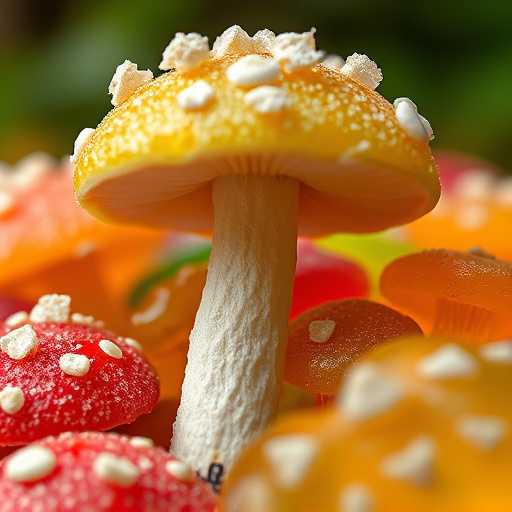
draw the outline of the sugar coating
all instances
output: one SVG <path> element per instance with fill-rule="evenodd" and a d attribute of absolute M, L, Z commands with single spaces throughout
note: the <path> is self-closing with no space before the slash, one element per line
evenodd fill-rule
<path fill-rule="evenodd" d="M 247 34 L 247 32 L 237 25 L 233 25 L 224 31 L 221 35 L 216 38 L 212 47 L 212 56 L 218 58 L 234 54 L 243 55 L 255 52 L 253 39 Z"/>
<path fill-rule="evenodd" d="M 5 466 L 5 476 L 11 480 L 18 482 L 32 482 L 37 481 L 51 474 L 56 466 L 56 458 L 53 452 L 48 448 L 36 446 L 31 446 L 17 450 L 9 459 Z"/>
<path fill-rule="evenodd" d="M 372 495 L 368 487 L 360 483 L 354 483 L 345 486 L 340 493 L 338 511 L 341 512 L 372 512 L 375 508 L 375 503 Z"/>
<path fill-rule="evenodd" d="M 247 92 L 244 96 L 244 102 L 252 107 L 257 112 L 261 114 L 267 114 L 278 113 L 290 107 L 292 103 L 291 99 L 287 94 L 285 90 L 279 87 L 264 85 L 255 88 Z"/>
<path fill-rule="evenodd" d="M 315 29 L 304 33 L 283 33 L 276 36 L 271 46 L 271 53 L 280 63 L 286 72 L 291 73 L 299 69 L 312 66 L 321 61 L 324 56 L 324 52 L 316 51 L 316 45 L 314 37 Z"/>
<path fill-rule="evenodd" d="M 202 108 L 208 104 L 213 98 L 215 93 L 213 87 L 204 80 L 199 80 L 180 92 L 177 96 L 178 105 L 185 110 L 194 110 Z"/>
<path fill-rule="evenodd" d="M 340 69 L 345 65 L 345 61 L 341 56 L 337 55 L 328 55 L 322 60 L 322 64 L 327 67 L 334 69 Z"/>
<path fill-rule="evenodd" d="M 431 354 L 420 359 L 417 367 L 420 374 L 426 378 L 441 379 L 463 377 L 469 377 L 475 374 L 478 367 L 477 362 L 473 356 L 457 345 L 452 343 L 448 343 L 439 348 Z"/>
<path fill-rule="evenodd" d="M 151 70 L 137 70 L 137 64 L 125 59 L 124 63 L 118 66 L 109 86 L 109 94 L 113 95 L 111 101 L 114 106 L 118 106 L 128 99 L 139 87 L 149 82 L 153 79 L 153 74 Z"/>
<path fill-rule="evenodd" d="M 124 457 L 119 457 L 107 452 L 103 452 L 97 456 L 93 464 L 93 471 L 99 478 L 110 483 L 116 484 L 122 487 L 130 487 L 138 480 L 140 473 L 139 469 L 134 464 Z"/>
<path fill-rule="evenodd" d="M 512 340 L 508 339 L 490 343 L 481 346 L 479 350 L 480 350 L 480 354 L 485 360 L 496 363 L 507 364 L 512 364 Z"/>
<path fill-rule="evenodd" d="M 417 107 L 410 99 L 403 97 L 396 99 L 393 104 L 397 120 L 401 127 L 412 137 L 422 142 L 429 142 L 433 137 L 433 131 L 430 124 L 427 119 L 422 116 L 418 113 Z"/>
<path fill-rule="evenodd" d="M 309 328 L 309 337 L 311 341 L 319 343 L 324 343 L 328 341 L 333 333 L 337 323 L 335 321 L 327 319 L 328 320 L 315 320 L 310 323 Z"/>
<path fill-rule="evenodd" d="M 73 153 L 70 157 L 70 162 L 75 163 L 87 142 L 93 134 L 95 130 L 92 128 L 85 128 L 80 131 L 77 137 L 74 144 L 74 149 Z"/>
<path fill-rule="evenodd" d="M 27 312 L 23 311 L 19 311 L 19 312 L 14 313 L 7 318 L 6 318 L 4 322 L 6 326 L 12 327 L 25 323 L 29 322 L 29 315 Z"/>
<path fill-rule="evenodd" d="M 466 415 L 457 420 L 456 428 L 459 434 L 463 437 L 479 447 L 487 450 L 492 449 L 495 445 L 501 441 L 508 431 L 508 425 L 504 419 L 497 417 L 493 417 L 473 415 Z"/>
<path fill-rule="evenodd" d="M 124 356 L 121 350 L 116 344 L 109 340 L 104 339 L 99 342 L 100 349 L 108 355 L 116 359 L 120 359 Z"/>
<path fill-rule="evenodd" d="M 375 363 L 367 362 L 355 366 L 348 374 L 346 378 L 344 387 L 338 397 L 337 404 L 343 413 L 349 418 L 357 421 L 366 419 L 385 412 L 394 406 L 404 396 L 404 391 L 397 381 L 393 380 L 381 371 Z"/>
<path fill-rule="evenodd" d="M 374 90 L 378 87 L 383 78 L 381 70 L 374 61 L 372 61 L 367 55 L 355 53 L 347 57 L 345 64 L 341 68 L 341 72 L 345 75 L 353 79 Z"/>
<path fill-rule="evenodd" d="M 171 460 L 166 463 L 165 467 L 167 472 L 178 479 L 182 481 L 191 481 L 194 477 L 194 472 L 191 467 L 187 464 L 181 461 L 177 460 Z"/>
<path fill-rule="evenodd" d="M 297 434 L 272 438 L 266 441 L 262 448 L 263 454 L 266 460 L 270 465 L 276 481 L 281 487 L 292 488 L 299 486 L 306 476 L 318 453 L 319 449 L 319 444 L 317 440 L 310 436 Z"/>
<path fill-rule="evenodd" d="M 23 359 L 37 348 L 38 342 L 37 334 L 29 323 L 11 331 L 0 338 L 0 349 L 7 354 L 10 358 L 18 360 Z"/>
<path fill-rule="evenodd" d="M 90 361 L 87 356 L 81 354 L 67 353 L 61 356 L 59 360 L 59 365 L 63 372 L 69 375 L 76 376 L 83 376 L 87 374 L 90 368 Z"/>
<path fill-rule="evenodd" d="M 186 34 L 179 32 L 175 36 L 164 50 L 159 69 L 164 70 L 176 69 L 185 71 L 189 71 L 199 66 L 204 61 L 210 58 L 210 51 L 207 37 L 196 33 L 192 33 Z"/>
<path fill-rule="evenodd" d="M 48 294 L 39 298 L 38 302 L 31 311 L 29 317 L 31 322 L 46 322 L 65 323 L 69 321 L 70 307 L 71 299 L 68 295 Z"/>
<path fill-rule="evenodd" d="M 381 470 L 383 475 L 391 479 L 407 481 L 419 485 L 427 485 L 432 482 L 433 474 L 433 465 L 436 455 L 436 445 L 432 438 L 426 435 L 422 435 L 415 438 L 405 447 L 403 451 L 390 455 L 383 460 L 381 464 Z"/>
<path fill-rule="evenodd" d="M 254 51 L 257 53 L 271 53 L 271 48 L 276 36 L 274 32 L 268 29 L 262 29 L 255 33 L 253 37 L 254 47 Z"/>
<path fill-rule="evenodd" d="M 278 62 L 272 59 L 260 55 L 252 54 L 242 57 L 228 68 L 226 72 L 228 80 L 235 85 L 244 86 L 253 86 L 272 83 L 278 80 L 281 71 Z"/>
<path fill-rule="evenodd" d="M 14 414 L 21 410 L 25 402 L 25 398 L 23 392 L 20 388 L 16 386 L 12 386 L 8 385 L 0 391 L 0 406 L 2 410 L 8 414 Z"/>

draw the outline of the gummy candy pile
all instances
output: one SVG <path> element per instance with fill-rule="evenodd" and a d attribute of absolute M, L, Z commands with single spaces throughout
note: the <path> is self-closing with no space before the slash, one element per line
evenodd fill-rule
<path fill-rule="evenodd" d="M 512 250 L 507 237 L 512 218 L 512 182 L 499 169 L 470 156 L 431 151 L 432 127 L 408 97 L 390 103 L 375 91 L 383 77 L 380 67 L 365 55 L 335 56 L 316 49 L 315 32 L 275 34 L 266 28 L 251 36 L 235 25 L 218 37 L 211 49 L 206 36 L 177 33 L 163 53 L 159 77 L 127 60 L 118 67 L 109 86 L 113 108 L 96 129 L 86 127 L 78 136 L 70 162 L 35 153 L 14 165 L 0 167 L 0 511 L 58 511 L 395 512 L 511 511 L 509 477 L 512 470 L 512 406 L 504 390 L 512 386 Z"/>

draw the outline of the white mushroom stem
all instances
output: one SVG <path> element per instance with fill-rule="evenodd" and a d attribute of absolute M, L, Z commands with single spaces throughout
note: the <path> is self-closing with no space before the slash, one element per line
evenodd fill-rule
<path fill-rule="evenodd" d="M 189 464 L 206 479 L 212 463 L 222 464 L 227 471 L 243 448 L 266 427 L 277 411 L 282 380 L 287 337 L 287 330 L 296 261 L 297 223 L 299 191 L 299 181 L 284 177 L 253 175 L 231 175 L 218 178 L 213 182 L 213 199 L 215 214 L 214 239 L 203 296 L 190 337 L 190 345 L 181 401 L 174 427 L 172 451 L 179 459 Z"/>

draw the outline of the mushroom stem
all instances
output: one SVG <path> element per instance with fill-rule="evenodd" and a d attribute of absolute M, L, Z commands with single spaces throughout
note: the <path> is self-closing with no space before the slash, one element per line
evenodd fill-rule
<path fill-rule="evenodd" d="M 296 253 L 299 182 L 283 176 L 231 175 L 215 179 L 213 183 L 213 199 L 215 215 L 214 239 L 203 296 L 190 337 L 190 345 L 180 405 L 174 427 L 172 450 L 177 457 L 193 466 L 205 480 L 208 474 L 218 473 L 219 464 L 228 470 L 243 448 L 266 427 L 277 411 L 282 381 L 288 322 L 296 261 Z"/>

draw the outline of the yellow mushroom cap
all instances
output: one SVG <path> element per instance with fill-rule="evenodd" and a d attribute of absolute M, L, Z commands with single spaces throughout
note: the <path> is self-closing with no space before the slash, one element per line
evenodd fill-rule
<path fill-rule="evenodd" d="M 78 203 L 102 220 L 211 233 L 213 221 L 211 183 L 216 177 L 231 174 L 285 175 L 300 180 L 299 232 L 305 234 L 324 234 L 341 231 L 369 232 L 412 221 L 431 210 L 439 199 L 440 189 L 437 169 L 426 141 L 414 138 L 398 122 L 393 106 L 376 92 L 338 70 L 319 65 L 300 68 L 291 73 L 282 72 L 262 85 L 238 85 L 229 79 L 227 69 L 240 58 L 236 54 L 206 60 L 190 71 L 177 70 L 167 73 L 137 89 L 129 98 L 109 113 L 91 136 L 77 160 L 75 175 L 75 190 Z M 272 59 L 269 54 L 259 54 L 266 59 Z M 189 90 L 198 81 L 200 86 Z"/>

